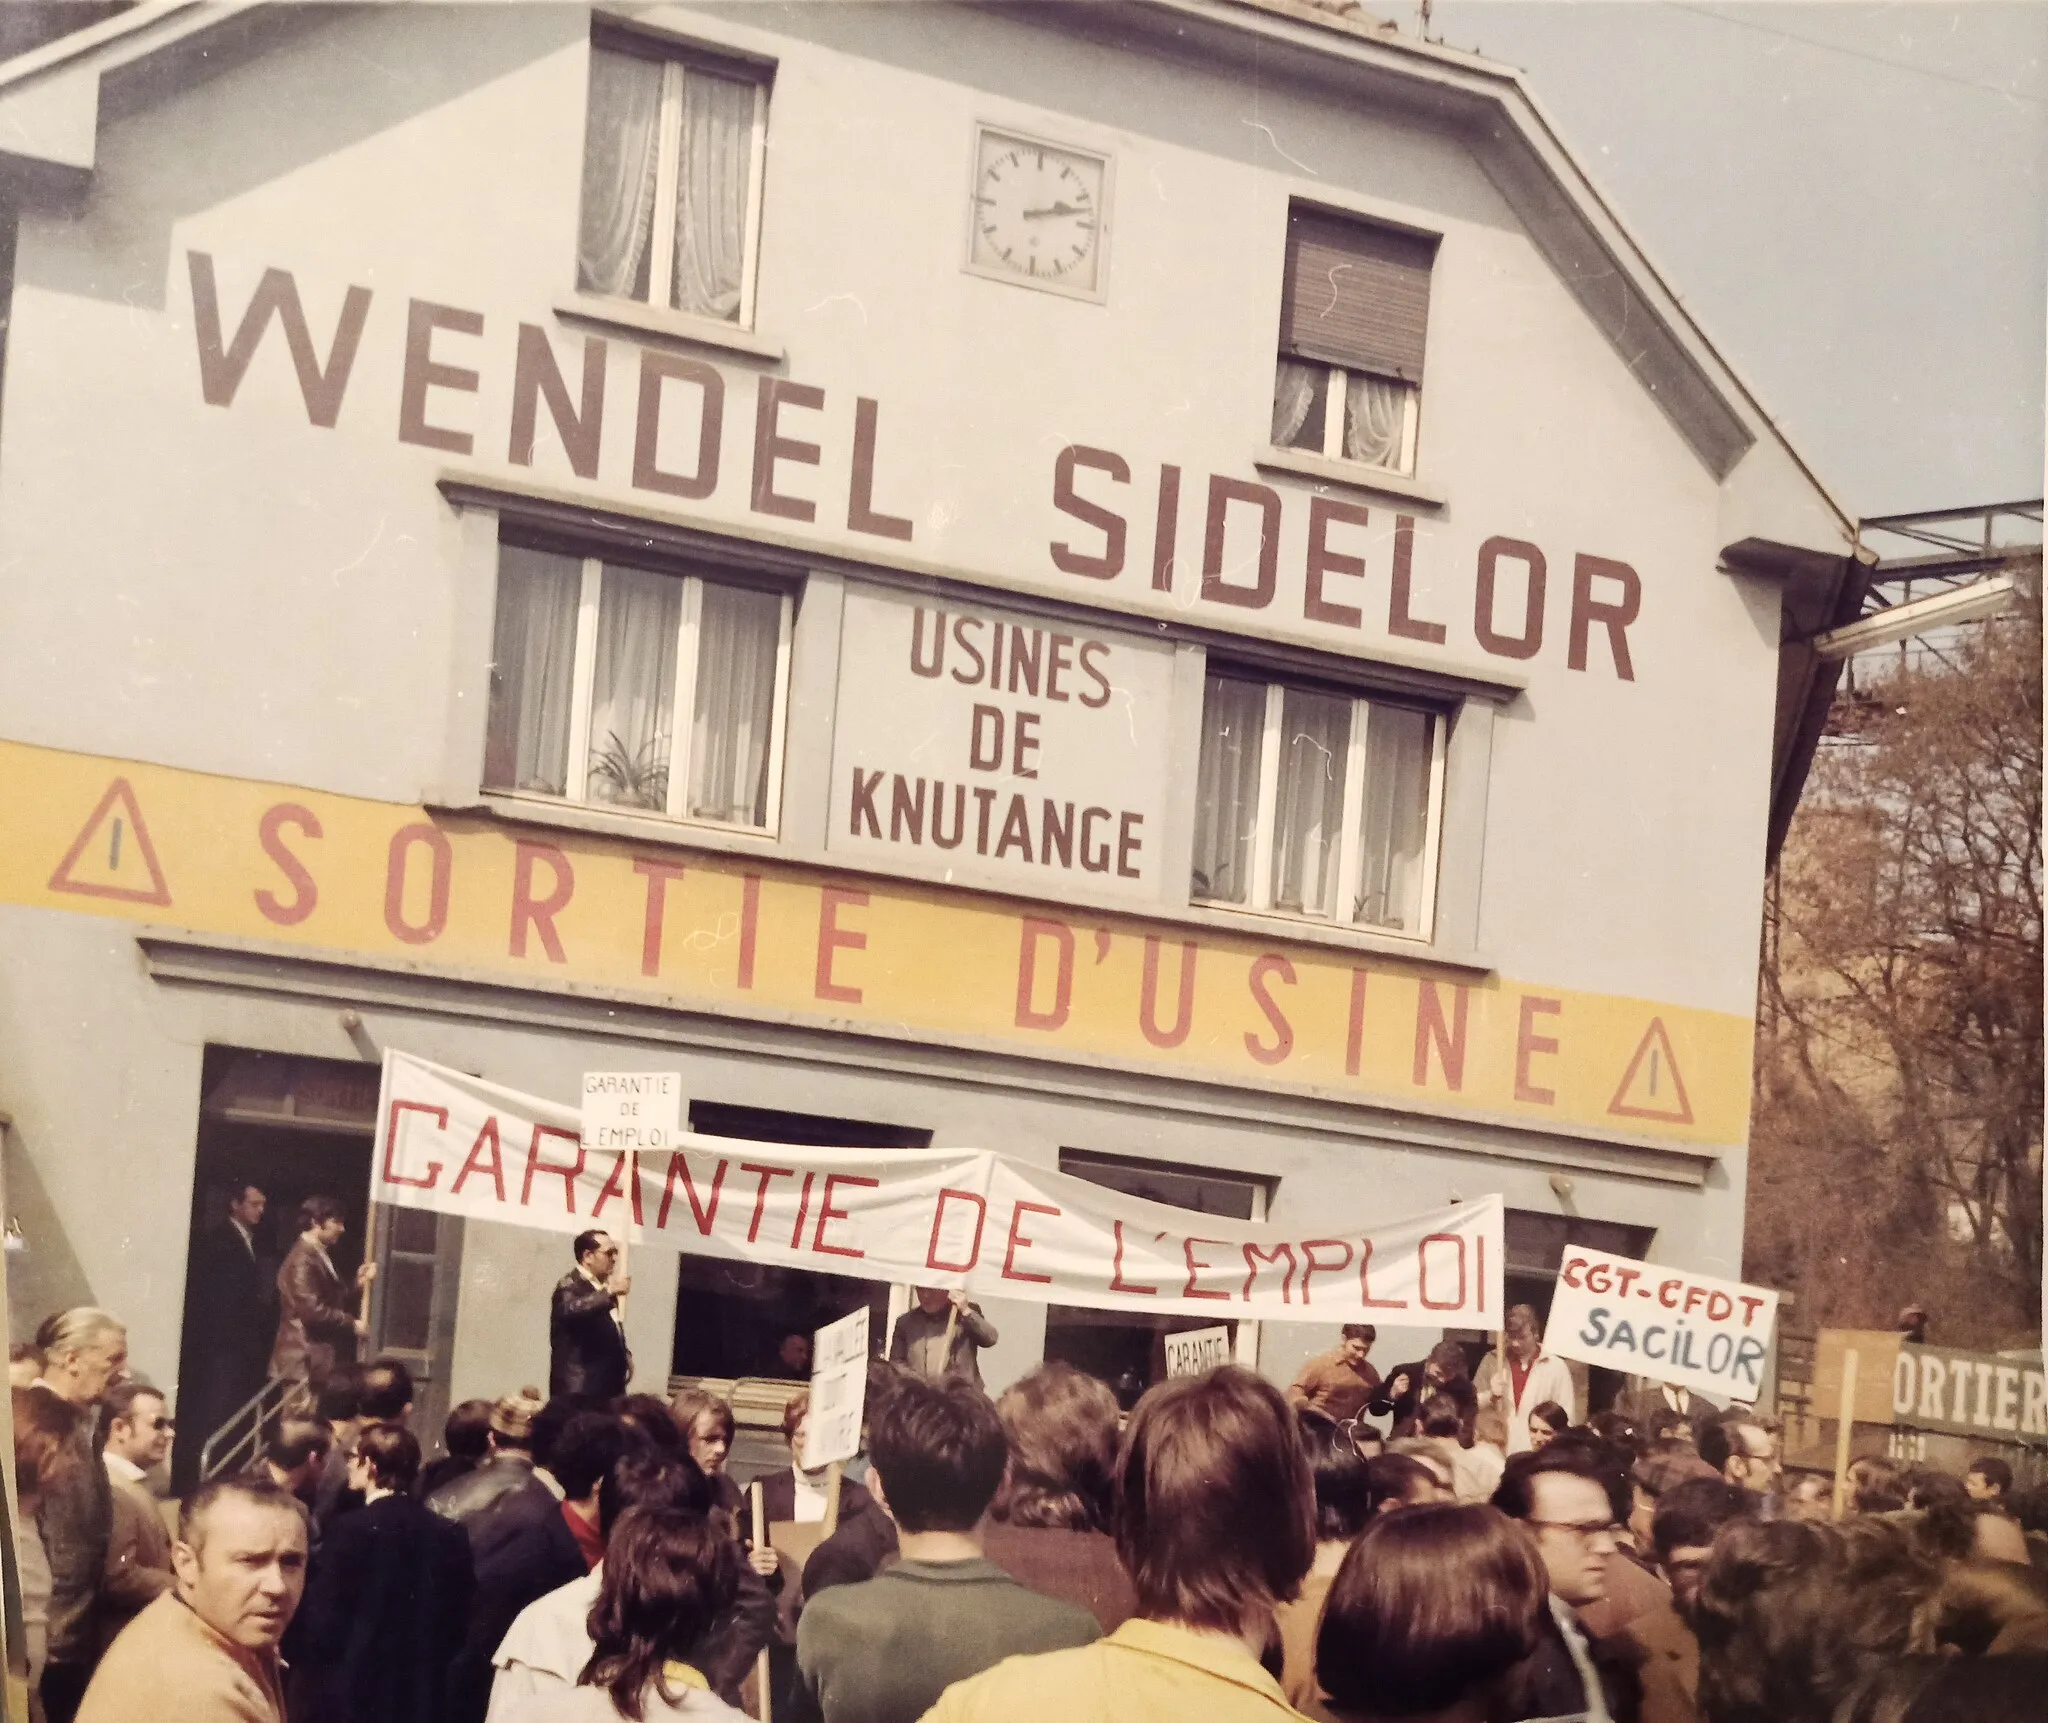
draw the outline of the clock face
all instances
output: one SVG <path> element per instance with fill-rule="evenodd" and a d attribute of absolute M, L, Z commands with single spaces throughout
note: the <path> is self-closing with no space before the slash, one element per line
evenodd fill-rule
<path fill-rule="evenodd" d="M 979 135 L 971 212 L 970 266 L 978 273 L 1092 298 L 1100 293 L 1107 158 L 984 129 Z"/>

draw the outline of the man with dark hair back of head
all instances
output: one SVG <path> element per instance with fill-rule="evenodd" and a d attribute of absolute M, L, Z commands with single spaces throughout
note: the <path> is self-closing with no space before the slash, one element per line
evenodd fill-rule
<path fill-rule="evenodd" d="M 449 1723 L 482 1723 L 488 1706 L 493 1654 L 519 1613 L 530 1603 L 591 1570 L 603 1553 L 597 1525 L 599 1487 L 605 1474 L 630 1445 L 625 1427 L 609 1413 L 574 1410 L 568 1402 L 551 1401 L 532 1421 L 536 1464 L 521 1485 L 467 1525 L 475 1562 L 477 1598 L 468 1633 L 450 1678 Z"/>
<path fill-rule="evenodd" d="M 798 1625 L 799 1714 L 821 1717 L 824 1723 L 916 1723 L 948 1687 L 1011 1657 L 1084 1645 L 1100 1636 L 1099 1623 L 1084 1609 L 1029 1591 L 984 1557 L 980 1527 L 1003 1477 L 1009 1451 L 1003 1425 L 979 1386 L 956 1378 L 933 1382 L 907 1380 L 878 1407 L 870 1425 L 870 1491 L 898 1524 L 899 1564 L 872 1580 L 834 1588 L 808 1605 Z"/>
<path fill-rule="evenodd" d="M 98 1610 L 98 1639 L 101 1652 L 130 1621 L 172 1586 L 171 1538 L 155 1498 L 144 1480 L 168 1455 L 174 1428 L 163 1393 L 154 1387 L 131 1381 L 115 1385 L 101 1402 L 105 1439 L 103 1458 L 112 1489 L 111 1531 Z"/>
<path fill-rule="evenodd" d="M 1437 1467 L 1410 1453 L 1388 1452 L 1367 1461 L 1371 1512 L 1376 1515 L 1411 1507 L 1453 1500 L 1453 1494 Z"/>
<path fill-rule="evenodd" d="M 530 1486 L 553 1501 L 545 1487 L 535 1483 L 536 1455 L 534 1429 L 545 1408 L 536 1388 L 523 1388 L 488 1405 L 485 1421 L 486 1452 L 480 1462 L 466 1473 L 442 1481 L 425 1494 L 428 1507 L 445 1518 L 465 1526 L 485 1515 L 502 1499 Z M 559 1403 L 565 1422 L 568 1403 Z"/>
<path fill-rule="evenodd" d="M 364 1504 L 338 1521 L 312 1560 L 305 1599 L 289 1645 L 295 1683 L 305 1681 L 311 1711 L 325 1723 L 440 1723 L 450 1664 L 463 1638 L 475 1585 L 468 1540 L 461 1529 L 432 1514 L 412 1493 L 420 1465 L 420 1446 L 411 1432 L 398 1423 L 373 1421 L 364 1425 L 349 1463 L 349 1482 Z"/>
<path fill-rule="evenodd" d="M 626 1392 L 633 1364 L 625 1337 L 623 1301 L 630 1291 L 630 1278 L 619 1269 L 620 1248 L 606 1232 L 589 1230 L 578 1235 L 571 1246 L 576 1265 L 556 1284 L 550 1300 L 550 1398 L 582 1397 L 592 1401 L 613 1401 Z"/>
<path fill-rule="evenodd" d="M 400 1359 L 380 1357 L 361 1369 L 359 1411 L 364 1420 L 408 1425 L 414 1404 L 414 1381 L 409 1367 Z"/>
<path fill-rule="evenodd" d="M 176 1586 L 143 1611 L 102 1658 L 77 1716 L 83 1723 L 284 1723 L 278 1646 L 298 1606 L 306 1578 L 307 1529 L 303 1510 L 288 1494 L 245 1477 L 206 1482 L 184 1500 L 173 1556 Z"/>
<path fill-rule="evenodd" d="M 39 1502 L 38 1521 L 53 1583 L 48 1608 L 48 1655 L 40 1690 L 48 1723 L 72 1723 L 99 1650 L 99 1608 L 113 1523 L 112 1484 L 94 1443 L 100 1397 L 126 1378 L 127 1332 L 118 1318 L 97 1307 L 80 1306 L 46 1318 L 34 1336 L 45 1357 L 43 1373 L 26 1392 L 33 1397 L 47 1396 L 76 1416 L 65 1421 L 72 1464 L 55 1471 Z"/>
<path fill-rule="evenodd" d="M 269 1426 L 264 1436 L 261 1457 L 250 1470 L 250 1477 L 269 1483 L 293 1496 L 310 1511 L 312 1496 L 334 1444 L 332 1428 L 324 1419 L 315 1417 L 286 1417 Z"/>
<path fill-rule="evenodd" d="M 1656 1442 L 1630 1466 L 1631 1509 L 1626 1522 L 1637 1552 L 1645 1555 L 1651 1548 L 1653 1519 L 1659 1500 L 1668 1490 L 1691 1479 L 1719 1480 L 1718 1472 L 1699 1457 L 1688 1437 L 1671 1437 Z"/>
<path fill-rule="evenodd" d="M 416 1491 L 425 1501 L 440 1487 L 456 1478 L 465 1476 L 484 1463 L 490 1452 L 490 1420 L 493 1402 L 478 1397 L 454 1405 L 444 1421 L 442 1440 L 444 1454 L 423 1467 Z"/>
<path fill-rule="evenodd" d="M 1902 1525 L 1865 1517 L 1836 1526 L 1742 1518 L 1723 1524 L 1690 1613 L 1700 1647 L 1701 1712 L 1719 1723 L 1829 1723 L 1861 1681 L 1899 1659 L 1927 1631 L 1942 1583 L 1943 1564 L 1917 1551 Z"/>
<path fill-rule="evenodd" d="M 1293 1714 L 1277 1681 L 1261 1664 L 1275 1605 L 1298 1594 L 1315 1552 L 1314 1489 L 1293 1414 L 1279 1390 L 1249 1371 L 1232 1366 L 1154 1386 L 1136 1405 L 1119 1451 L 1114 1512 L 1116 1542 L 1138 1598 L 1140 1614 L 1098 1643 L 1030 1659 L 1013 1659 L 948 1690 L 930 1714 L 930 1723 L 1264 1723 Z"/>
<path fill-rule="evenodd" d="M 1671 1590 L 1668 1599 L 1631 1619 L 1619 1633 L 1622 1644 L 1634 1647 L 1643 1691 L 1643 1723 L 1689 1723 L 1698 1716 L 1699 1646 L 1692 1625 L 1692 1611 L 1716 1535 L 1731 1520 L 1756 1517 L 1761 1500 L 1749 1491 L 1710 1474 L 1680 1478 L 1658 1491 L 1646 1543 Z"/>
<path fill-rule="evenodd" d="M 1298 1409 L 1309 1408 L 1342 1423 L 1359 1417 L 1380 1387 L 1380 1372 L 1367 1361 L 1378 1333 L 1372 1324 L 1344 1324 L 1336 1348 L 1307 1359 L 1287 1392 L 1288 1401 Z"/>
<path fill-rule="evenodd" d="M 1114 1631 L 1135 1610 L 1135 1598 L 1109 1535 L 1111 1488 L 1121 1424 L 1115 1392 L 1101 1379 L 1059 1361 L 1043 1364 L 1005 1390 L 995 1403 L 1009 1445 L 1009 1462 L 985 1531 L 987 1556 L 1029 1589 L 1088 1608 L 1106 1633 Z"/>
<path fill-rule="evenodd" d="M 1540 1450 L 1511 1455 L 1492 1504 L 1531 1529 L 1549 1581 L 1549 1626 L 1537 1651 L 1517 1676 L 1517 1717 L 1583 1716 L 1596 1723 L 1633 1715 L 1636 1690 L 1631 1669 L 1582 1625 L 1579 1612 L 1607 1597 L 1609 1562 L 1616 1552 L 1618 1535 L 1609 1466 L 1588 1444 L 1558 1440 Z"/>
<path fill-rule="evenodd" d="M 363 1368 L 353 1363 L 338 1363 L 318 1388 L 315 1407 L 332 1429 L 333 1442 L 313 1491 L 314 1536 L 316 1543 L 338 1516 L 361 1504 L 350 1491 L 347 1482 L 348 1462 L 366 1418 L 362 1406 Z"/>

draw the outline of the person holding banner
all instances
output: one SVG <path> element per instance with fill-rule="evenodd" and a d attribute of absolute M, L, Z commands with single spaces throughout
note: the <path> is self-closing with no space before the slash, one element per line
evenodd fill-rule
<path fill-rule="evenodd" d="M 368 1324 L 345 1302 L 346 1290 L 330 1254 L 346 1231 L 345 1213 L 338 1199 L 321 1194 L 307 1197 L 299 1209 L 300 1234 L 277 1273 L 279 1320 L 270 1363 L 271 1376 L 309 1382 L 316 1394 L 338 1365 L 355 1363 L 357 1342 L 368 1335 Z M 367 1260 L 356 1270 L 355 1291 L 367 1288 L 377 1269 Z"/>
<path fill-rule="evenodd" d="M 603 1231 L 582 1231 L 571 1246 L 576 1266 L 553 1288 L 550 1319 L 550 1398 L 616 1399 L 626 1393 L 632 1362 L 624 1334 L 622 1301 L 630 1292 L 630 1280 L 619 1268 L 619 1246 Z"/>
<path fill-rule="evenodd" d="M 1576 1419 L 1576 1392 L 1568 1365 L 1543 1348 L 1542 1327 L 1533 1307 L 1524 1304 L 1511 1307 L 1506 1316 L 1504 1348 L 1483 1360 L 1474 1381 L 1479 1407 L 1499 1409 L 1507 1420 L 1507 1451 L 1510 1455 L 1531 1450 L 1533 1444 L 1528 1415 L 1546 1401 L 1562 1407 L 1569 1421 Z"/>
<path fill-rule="evenodd" d="M 918 1286 L 915 1306 L 897 1319 L 892 1332 L 888 1360 L 906 1366 L 929 1382 L 958 1377 L 982 1388 L 977 1351 L 997 1344 L 998 1331 L 962 1291 Z"/>
<path fill-rule="evenodd" d="M 1307 1360 L 1286 1393 L 1292 1406 L 1313 1410 L 1340 1424 L 1356 1419 L 1378 1393 L 1381 1383 L 1380 1372 L 1366 1360 L 1377 1337 L 1376 1327 L 1370 1323 L 1343 1324 L 1338 1347 Z"/>

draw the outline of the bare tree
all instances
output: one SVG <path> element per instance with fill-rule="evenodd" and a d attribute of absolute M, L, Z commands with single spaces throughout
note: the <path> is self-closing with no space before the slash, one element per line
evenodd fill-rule
<path fill-rule="evenodd" d="M 1761 1006 L 1749 1208 L 1749 1273 L 1795 1290 L 1804 1323 L 1888 1327 L 1902 1303 L 1917 1299 L 1936 1311 L 1936 1338 L 1959 1344 L 1996 1345 L 2033 1329 L 2042 1268 L 2042 620 L 2037 576 L 2012 612 L 1920 654 L 1846 697 L 1836 734 L 1820 753 L 1779 864 Z"/>

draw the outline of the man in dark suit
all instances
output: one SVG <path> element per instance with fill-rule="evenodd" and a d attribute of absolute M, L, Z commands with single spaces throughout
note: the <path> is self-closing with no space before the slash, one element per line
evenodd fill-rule
<path fill-rule="evenodd" d="M 335 1723 L 440 1723 L 448 1674 L 464 1636 L 476 1584 L 469 1542 L 462 1529 L 432 1513 L 411 1493 L 420 1465 L 420 1447 L 411 1433 L 395 1422 L 368 1424 L 348 1465 L 348 1483 L 365 1498 L 363 1507 L 337 1521 L 311 1562 L 304 1601 L 290 1636 L 295 1708 Z"/>
<path fill-rule="evenodd" d="M 266 1273 L 257 1248 L 257 1232 L 267 1207 L 266 1192 L 252 1183 L 237 1186 L 227 1205 L 224 1220 L 201 1234 L 192 1267 L 196 1311 L 207 1351 L 199 1361 L 195 1389 L 182 1397 L 181 1408 L 196 1440 L 202 1441 L 255 1394 L 265 1381 L 276 1332 L 275 1276 Z"/>
<path fill-rule="evenodd" d="M 631 1371 L 631 1357 L 624 1338 L 622 1301 L 630 1289 L 630 1279 L 618 1271 L 619 1249 L 606 1232 L 588 1230 L 575 1238 L 573 1248 L 577 1266 L 555 1286 L 552 1297 L 550 1329 L 551 1354 L 550 1397 L 609 1401 L 625 1394 Z"/>
<path fill-rule="evenodd" d="M 1649 1378 L 1640 1378 L 1616 1400 L 1615 1410 L 1634 1424 L 1646 1440 L 1663 1433 L 1679 1434 L 1699 1448 L 1704 1427 L 1720 1418 L 1720 1410 L 1682 1385 L 1662 1383 Z"/>
<path fill-rule="evenodd" d="M 271 1376 L 308 1381 L 317 1393 L 336 1364 L 355 1362 L 357 1341 L 368 1333 L 330 1256 L 346 1230 L 344 1211 L 336 1199 L 316 1194 L 302 1202 L 299 1217 L 301 1232 L 277 1274 L 279 1320 L 269 1368 Z M 354 1293 L 359 1294 L 375 1275 L 374 1263 L 364 1262 L 355 1274 Z"/>

